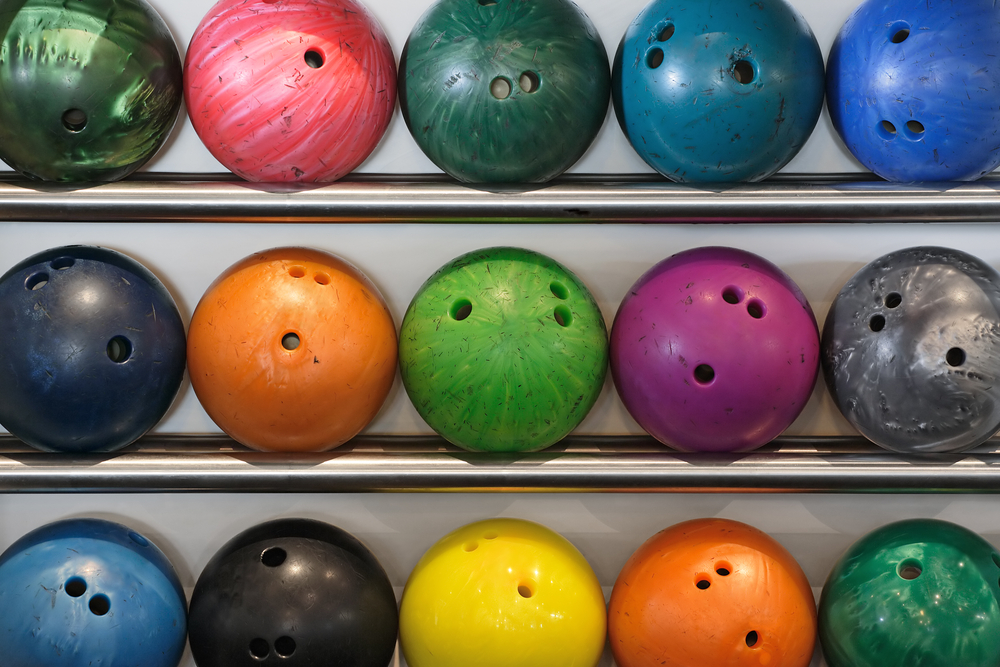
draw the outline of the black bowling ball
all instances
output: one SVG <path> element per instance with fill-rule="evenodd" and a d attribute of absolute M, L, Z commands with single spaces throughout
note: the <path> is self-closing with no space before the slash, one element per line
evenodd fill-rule
<path fill-rule="evenodd" d="M 390 579 L 372 553 L 349 533 L 325 523 L 306 519 L 280 519 L 255 526 L 233 538 L 212 558 L 198 580 L 190 603 L 189 638 L 194 660 L 199 667 L 212 667 L 280 665 L 284 667 L 387 667 L 393 656 L 399 616 Z"/>

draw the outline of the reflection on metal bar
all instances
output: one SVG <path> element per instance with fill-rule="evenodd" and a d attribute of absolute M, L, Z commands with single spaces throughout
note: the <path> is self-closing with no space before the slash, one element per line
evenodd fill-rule
<path fill-rule="evenodd" d="M 492 186 L 464 185 L 439 175 L 354 175 L 334 184 L 255 184 L 212 175 L 147 175 L 123 182 L 80 187 L 39 183 L 11 176 L 0 179 L 0 221 L 135 222 L 400 222 L 693 223 L 978 222 L 1000 222 L 1000 177 L 990 176 L 974 183 L 895 184 L 834 175 L 785 176 L 756 184 L 685 185 L 667 182 L 655 176 L 567 176 L 539 186 Z"/>
<path fill-rule="evenodd" d="M 263 453 L 250 451 L 223 436 L 149 436 L 129 448 L 109 454 L 75 455 L 36 452 L 10 437 L 0 438 L 0 493 L 123 492 L 461 492 L 478 491 L 565 492 L 814 492 L 837 493 L 1000 492 L 1000 446 L 994 442 L 965 454 L 916 458 L 891 454 L 856 439 L 782 439 L 753 453 L 717 455 L 679 453 L 641 437 L 572 437 L 555 447 L 538 453 L 497 455 L 468 453 L 429 437 L 382 436 L 361 437 L 334 451 L 312 454 Z"/>

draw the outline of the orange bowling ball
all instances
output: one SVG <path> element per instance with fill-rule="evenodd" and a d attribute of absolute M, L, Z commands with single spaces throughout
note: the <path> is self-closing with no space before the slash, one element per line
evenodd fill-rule
<path fill-rule="evenodd" d="M 358 269 L 335 255 L 307 248 L 278 248 L 250 255 L 225 271 L 209 288 L 194 311 L 188 337 L 188 368 L 193 388 L 206 412 L 227 434 L 246 446 L 267 451 L 322 451 L 343 444 L 366 426 L 378 413 L 392 385 L 396 370 L 397 340 L 394 321 L 378 289 Z"/>
<path fill-rule="evenodd" d="M 816 605 L 809 582 L 793 557 L 770 536 L 748 525 L 724 519 L 701 519 L 680 523 L 651 537 L 630 557 L 614 585 L 609 607 L 609 633 L 616 664 L 620 667 L 728 667 L 806 667 L 812 658 L 816 634 Z"/>

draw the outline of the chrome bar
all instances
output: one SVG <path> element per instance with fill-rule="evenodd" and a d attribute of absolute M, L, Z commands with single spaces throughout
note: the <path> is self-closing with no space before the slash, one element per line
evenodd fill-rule
<path fill-rule="evenodd" d="M 756 184 L 685 185 L 667 182 L 656 176 L 566 176 L 548 184 L 533 186 L 486 186 L 461 184 L 440 175 L 354 175 L 334 184 L 257 184 L 240 181 L 231 175 L 144 175 L 123 182 L 86 186 L 71 186 L 39 183 L 11 175 L 0 179 L 0 221 L 119 222 L 246 222 L 373 223 L 380 222 L 705 223 L 1000 222 L 1000 176 L 991 175 L 975 183 L 893 184 L 840 175 L 787 175 Z"/>
<path fill-rule="evenodd" d="M 0 493 L 124 492 L 499 492 L 679 492 L 754 493 L 797 492 L 851 493 L 1000 492 L 1000 446 L 995 442 L 963 454 L 917 458 L 891 454 L 856 439 L 782 439 L 752 453 L 718 455 L 677 453 L 644 437 L 572 437 L 555 447 L 538 453 L 497 455 L 463 452 L 434 437 L 363 436 L 334 451 L 311 454 L 262 453 L 250 451 L 223 436 L 148 436 L 129 448 L 109 454 L 75 455 L 36 452 L 10 437 L 0 438 Z"/>

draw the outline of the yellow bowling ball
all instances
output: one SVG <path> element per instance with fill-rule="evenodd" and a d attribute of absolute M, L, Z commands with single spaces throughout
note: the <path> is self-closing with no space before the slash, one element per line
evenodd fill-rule
<path fill-rule="evenodd" d="M 570 542 L 550 529 L 532 522 L 514 519 L 491 519 L 470 524 L 445 536 L 424 554 L 411 574 L 404 589 L 400 611 L 400 644 L 408 666 L 413 667 L 591 667 L 598 663 L 606 641 L 606 605 L 600 584 L 588 562 Z"/>

